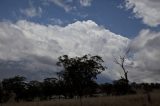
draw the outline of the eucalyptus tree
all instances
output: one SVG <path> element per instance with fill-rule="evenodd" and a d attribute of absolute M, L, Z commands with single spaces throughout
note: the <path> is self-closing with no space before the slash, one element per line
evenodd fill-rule
<path fill-rule="evenodd" d="M 58 66 L 62 66 L 64 69 L 64 70 L 60 72 L 63 74 L 60 74 L 63 79 L 63 80 L 65 84 L 66 89 L 67 87 L 67 91 L 70 97 L 74 97 L 72 96 L 77 95 L 80 97 L 84 95 L 84 91 L 89 88 L 92 87 L 91 84 L 96 79 L 98 74 L 99 74 L 106 69 L 104 67 L 102 64 L 104 62 L 102 58 L 99 56 L 83 55 L 85 56 L 79 57 L 75 57 L 71 58 L 67 55 L 63 55 L 58 58 L 60 60 L 57 63 Z"/>

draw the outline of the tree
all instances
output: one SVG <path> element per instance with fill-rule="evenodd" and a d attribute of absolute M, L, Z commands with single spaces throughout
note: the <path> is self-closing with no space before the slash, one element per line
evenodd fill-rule
<path fill-rule="evenodd" d="M 122 95 L 129 94 L 131 90 L 131 89 L 127 81 L 125 80 L 127 79 L 121 79 L 113 81 L 114 91 L 115 94 L 118 95 Z"/>
<path fill-rule="evenodd" d="M 124 74 L 124 78 L 122 75 L 121 78 L 121 79 L 125 79 L 128 83 L 129 79 L 128 81 L 128 71 L 126 71 L 125 63 L 128 55 L 130 51 L 130 48 L 126 49 L 126 50 L 124 54 L 124 55 L 118 57 L 120 58 L 114 58 L 114 62 L 119 65 L 122 69 Z"/>
<path fill-rule="evenodd" d="M 3 96 L 4 93 L 1 82 L 0 83 L 0 103 L 4 102 L 3 101 L 3 98 L 4 94 Z"/>
<path fill-rule="evenodd" d="M 27 92 L 26 96 L 26 100 L 29 101 L 33 101 L 34 99 L 42 96 L 42 89 L 41 84 L 42 86 L 41 82 L 37 81 L 33 80 L 35 81 L 30 81 L 27 85 L 27 87 L 26 94 Z"/>
<path fill-rule="evenodd" d="M 3 87 L 7 92 L 11 93 L 15 93 L 16 95 L 15 99 L 17 102 L 21 99 L 25 98 L 25 94 L 24 96 L 26 89 L 26 83 L 24 82 L 26 78 L 21 76 L 16 76 L 12 78 L 5 79 L 2 81 Z"/>
<path fill-rule="evenodd" d="M 98 74 L 99 74 L 106 69 L 102 66 L 103 61 L 102 58 L 99 56 L 97 56 L 85 55 L 81 57 L 77 57 L 71 58 L 67 56 L 69 55 L 65 55 L 58 57 L 59 61 L 57 63 L 58 66 L 63 66 L 64 70 L 60 72 L 63 74 L 60 74 L 63 79 L 63 80 L 65 84 L 66 89 L 67 87 L 67 91 L 70 97 L 74 97 L 72 96 L 77 95 L 80 97 L 84 95 L 84 91 L 90 87 L 91 87 L 91 82 L 92 82 L 96 79 Z"/>
<path fill-rule="evenodd" d="M 127 58 L 128 60 L 131 55 L 130 53 L 131 49 L 130 47 L 126 49 L 124 53 L 125 54 L 118 57 L 120 58 L 114 58 L 114 62 L 119 65 L 122 69 L 124 74 L 124 76 L 120 76 L 122 77 L 118 80 L 114 81 L 115 88 L 117 93 L 120 94 L 135 93 L 135 92 L 131 87 L 129 84 L 128 75 L 128 70 L 127 72 L 125 65 L 126 67 L 125 61 L 126 63 Z"/>
<path fill-rule="evenodd" d="M 103 93 L 107 94 L 108 95 L 114 94 L 113 93 L 113 85 L 110 83 L 105 83 L 100 85 L 102 92 Z"/>
<path fill-rule="evenodd" d="M 0 81 L 0 102 L 1 104 L 8 101 L 10 98 L 10 94 L 8 92 L 7 93 L 3 87 L 2 83 Z"/>
<path fill-rule="evenodd" d="M 55 78 L 47 78 L 45 79 L 44 80 L 42 85 L 42 89 L 44 94 L 42 95 L 44 95 L 46 99 L 50 99 L 53 95 L 56 95 L 56 92 L 57 88 L 56 90 L 57 83 L 57 79 Z"/>

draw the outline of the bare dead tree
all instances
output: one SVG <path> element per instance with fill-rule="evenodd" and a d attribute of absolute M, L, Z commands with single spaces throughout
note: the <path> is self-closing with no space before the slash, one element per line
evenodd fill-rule
<path fill-rule="evenodd" d="M 122 75 L 121 78 L 126 80 L 127 82 L 128 80 L 128 71 L 127 71 L 125 66 L 125 62 L 128 57 L 127 57 L 130 51 L 130 48 L 128 48 L 128 50 L 127 48 L 124 54 L 124 55 L 119 56 L 119 58 L 114 57 L 114 62 L 119 65 L 122 69 L 124 74 L 124 78 Z"/>

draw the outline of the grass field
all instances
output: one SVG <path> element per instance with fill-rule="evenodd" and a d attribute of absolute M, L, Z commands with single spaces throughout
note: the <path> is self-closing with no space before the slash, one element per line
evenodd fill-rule
<path fill-rule="evenodd" d="M 123 96 L 112 96 L 104 97 L 88 98 L 83 98 L 82 101 L 82 106 L 160 106 L 160 91 L 155 91 L 151 93 L 151 103 L 148 103 L 147 98 L 148 97 L 144 94 L 131 95 Z M 10 103 L 3 104 L 0 106 L 81 106 L 80 100 L 72 99 L 68 99 L 66 100 L 58 100 L 46 101 L 34 102 L 30 102 Z"/>

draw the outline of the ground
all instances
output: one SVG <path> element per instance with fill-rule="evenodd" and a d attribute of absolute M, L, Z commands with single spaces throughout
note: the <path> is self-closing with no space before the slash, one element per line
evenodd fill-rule
<path fill-rule="evenodd" d="M 83 98 L 82 101 L 82 105 L 79 99 L 72 99 L 60 100 L 44 101 L 27 102 L 23 102 L 17 103 L 13 102 L 0 105 L 3 106 L 160 106 L 160 90 L 157 90 L 150 93 L 151 97 L 151 102 L 149 103 L 147 99 L 147 95 L 143 93 L 138 94 L 134 95 L 117 96 L 98 97 L 90 98 Z"/>

